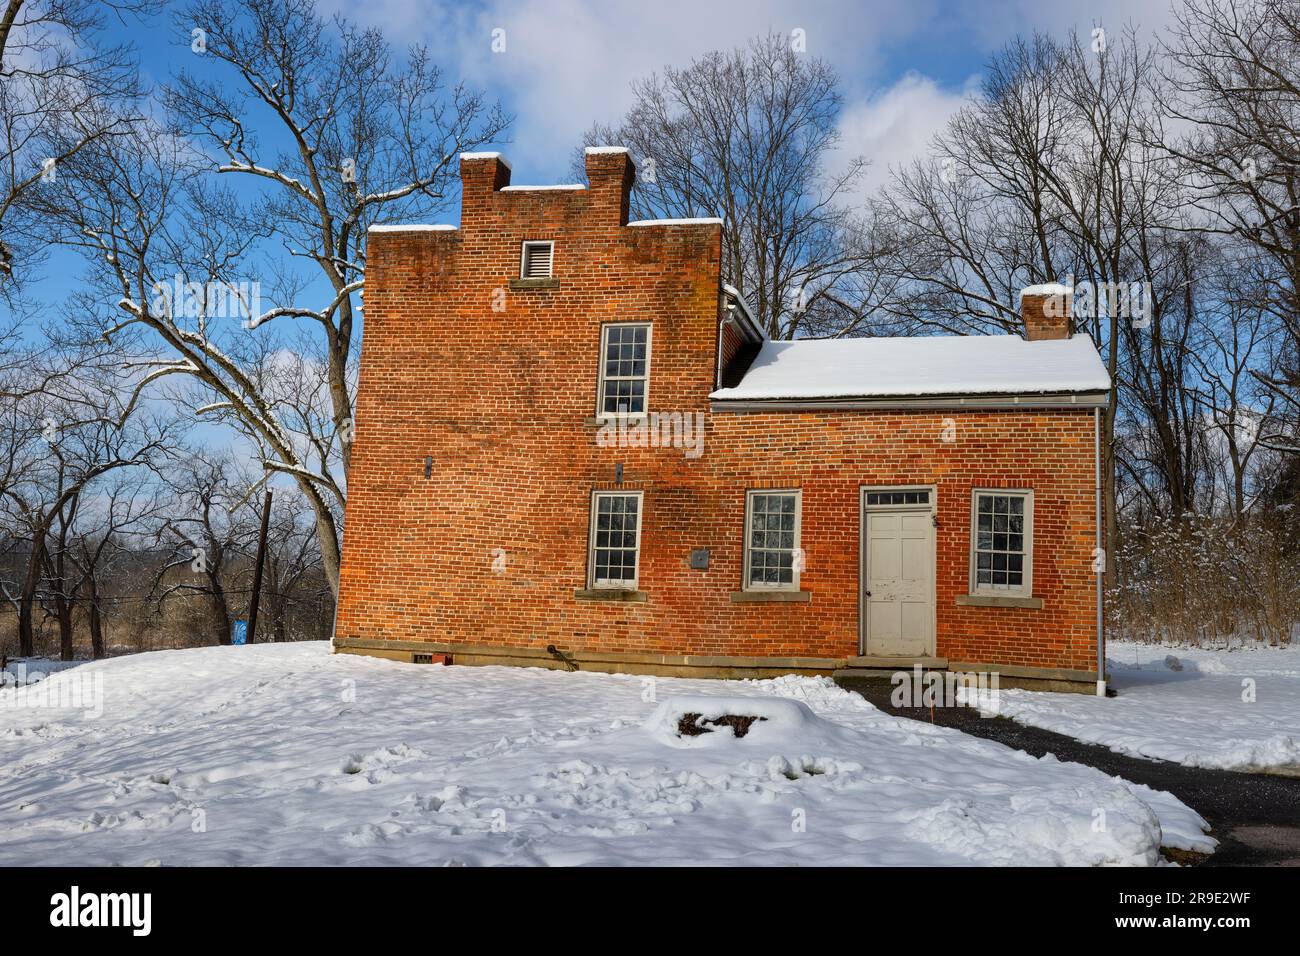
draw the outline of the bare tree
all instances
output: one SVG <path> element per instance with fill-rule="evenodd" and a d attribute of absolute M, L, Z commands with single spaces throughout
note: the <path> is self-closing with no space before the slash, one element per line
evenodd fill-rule
<path fill-rule="evenodd" d="M 6 596 L 18 612 L 19 653 L 30 656 L 35 650 L 35 615 L 42 578 L 52 569 L 59 575 L 55 580 L 55 608 L 59 616 L 62 659 L 72 658 L 71 618 L 66 605 L 67 594 L 63 577 L 66 566 L 52 566 L 49 561 L 50 534 L 57 527 L 65 535 L 71 523 L 67 516 L 94 481 L 104 475 L 122 469 L 149 466 L 169 450 L 168 424 L 123 405 L 111 379 L 100 377 L 63 382 L 62 394 L 34 396 L 13 411 L 16 420 L 26 439 L 24 453 L 29 465 L 3 490 L 4 504 L 26 538 L 27 560 L 16 593 L 6 586 Z"/>
<path fill-rule="evenodd" d="M 1237 267 L 1255 276 L 1254 290 L 1278 326 L 1271 369 L 1253 373 L 1285 406 L 1287 427 L 1260 437 L 1270 446 L 1300 453 L 1300 0 L 1185 0 L 1166 46 L 1172 61 L 1170 73 L 1176 92 L 1165 99 L 1170 113 L 1186 124 L 1189 130 L 1170 145 L 1207 230 L 1230 237 L 1241 249 Z"/>
<path fill-rule="evenodd" d="M 1073 33 L 1065 43 L 1040 35 L 1011 42 L 991 61 L 980 95 L 960 110 L 933 143 L 931 155 L 902 171 L 875 205 L 875 226 L 889 233 L 893 260 L 884 266 L 911 290 L 890 306 L 895 324 L 907 331 L 1020 332 L 1018 290 L 1033 283 L 1073 280 L 1094 290 L 1091 301 L 1076 309 L 1075 328 L 1092 336 L 1106 360 L 1115 390 L 1105 416 L 1108 551 L 1117 548 L 1117 420 L 1125 406 L 1142 414 L 1139 430 L 1157 435 L 1158 465 L 1172 475 L 1166 485 L 1185 490 L 1194 481 L 1177 473 L 1187 462 L 1188 421 L 1169 429 L 1168 411 L 1183 410 L 1180 378 L 1187 342 L 1173 315 L 1181 303 L 1188 259 L 1180 247 L 1177 190 L 1162 173 L 1155 86 L 1160 80 L 1153 51 L 1131 31 L 1110 38 L 1101 29 L 1085 39 Z M 1146 282 L 1153 291 L 1141 315 L 1133 315 L 1115 292 Z M 1125 382 L 1145 388 L 1144 399 L 1133 406 Z"/>
<path fill-rule="evenodd" d="M 1211 502 L 1213 473 L 1209 443 L 1209 411 L 1195 387 L 1201 351 L 1217 332 L 1205 310 L 1216 289 L 1213 271 L 1214 247 L 1199 236 L 1168 228 L 1149 231 L 1134 251 L 1133 264 L 1150 284 L 1151 293 L 1143 316 L 1113 323 L 1119 332 L 1119 357 L 1115 364 L 1118 429 L 1114 457 L 1120 472 L 1117 481 L 1127 486 L 1118 492 L 1120 506 L 1125 503 L 1125 491 L 1145 499 L 1148 514 L 1178 518 Z"/>
<path fill-rule="evenodd" d="M 1250 275 L 1238 275 L 1233 262 L 1223 263 L 1212 288 L 1205 290 L 1198 305 L 1197 320 L 1200 326 L 1196 347 L 1188 354 L 1193 373 L 1186 387 L 1194 393 L 1210 432 L 1208 443 L 1225 486 L 1223 503 L 1239 523 L 1256 499 L 1261 469 L 1269 466 L 1274 455 L 1259 437 L 1274 432 L 1278 395 L 1254 374 L 1267 366 L 1273 324 L 1263 296 L 1254 289 Z"/>
<path fill-rule="evenodd" d="M 92 501 L 87 502 L 85 493 L 76 499 L 77 509 L 70 537 L 61 533 L 54 539 L 61 543 L 54 561 L 64 563 L 60 578 L 67 582 L 66 601 L 82 611 L 87 625 L 93 659 L 100 659 L 106 654 L 105 623 L 114 598 L 109 592 L 114 564 L 142 550 L 145 530 L 158 518 L 164 502 L 155 483 L 139 473 L 141 468 L 116 471 L 113 476 L 101 480 Z"/>
<path fill-rule="evenodd" d="M 293 423 L 314 413 L 311 408 L 296 411 L 265 389 L 283 355 L 274 337 L 250 334 L 246 326 L 252 291 L 237 278 L 242 260 L 257 239 L 254 233 L 228 228 L 235 209 L 229 194 L 209 187 L 200 161 L 186 143 L 161 131 L 143 129 L 139 137 L 120 137 L 93 145 L 74 159 L 75 174 L 64 177 L 50 212 L 64 221 L 66 241 L 87 253 L 93 288 L 77 297 L 79 337 L 84 341 L 101 338 L 126 354 L 125 366 L 139 370 L 129 404 L 134 405 L 158 382 L 179 380 L 197 386 L 203 396 L 195 414 L 227 415 L 262 448 L 264 466 L 290 474 L 312 503 L 328 571 L 336 581 L 339 550 L 337 515 L 342 512 L 342 487 L 329 476 L 331 455 L 338 448 L 333 430 L 326 445 L 299 442 Z M 114 311 L 103 306 L 110 296 L 117 302 Z"/>
<path fill-rule="evenodd" d="M 57 176 L 62 163 L 99 138 L 126 133 L 132 118 L 121 110 L 129 106 L 137 91 L 134 63 L 127 46 L 99 44 L 99 34 L 107 17 L 150 13 L 162 8 L 159 0 L 4 0 L 0 5 L 0 157 L 0 290 L 9 292 L 19 272 L 18 261 L 39 251 L 44 230 L 29 201 L 32 193 Z"/>
<path fill-rule="evenodd" d="M 164 94 L 171 132 L 139 126 L 135 136 L 96 143 L 77 157 L 50 204 L 50 214 L 63 223 L 65 240 L 81 248 L 91 261 L 97 290 L 82 300 L 96 333 L 139 355 L 151 370 L 138 382 L 141 390 L 164 378 L 183 375 L 208 393 L 197 411 L 234 422 L 261 449 L 264 468 L 288 474 L 312 506 L 326 577 L 337 588 L 340 521 L 352 432 L 351 365 L 355 344 L 355 299 L 363 285 L 366 230 L 377 219 L 426 215 L 443 205 L 456 185 L 456 154 L 498 136 L 506 124 L 502 113 L 460 85 L 448 90 L 425 49 L 415 48 L 399 60 L 377 31 L 358 31 L 340 19 L 328 25 L 305 0 L 203 1 L 178 14 L 178 25 L 199 56 L 224 69 L 227 76 L 203 80 L 183 71 Z M 323 380 L 324 390 L 285 385 L 285 360 L 275 328 L 314 329 L 318 361 L 296 366 Z M 255 250 L 268 263 L 262 241 L 270 237 L 306 269 L 257 267 L 252 278 L 242 273 Z M 240 176 L 265 187 L 252 207 L 212 180 Z M 324 279 L 327 291 L 313 307 L 303 304 Z M 98 307 L 106 294 L 119 305 L 115 318 Z M 305 407 L 291 407 L 286 392 L 311 400 Z M 330 428 L 320 428 L 321 398 Z M 286 148 L 261 146 L 262 138 Z"/>
<path fill-rule="evenodd" d="M 797 332 L 840 333 L 861 323 L 868 311 L 863 290 L 867 247 L 847 240 L 848 200 L 866 165 L 860 157 L 849 158 L 837 172 L 830 169 L 839 137 L 837 122 L 841 103 L 835 71 L 824 61 L 794 49 L 788 37 L 769 33 L 732 52 L 711 52 L 682 69 L 671 68 L 634 84 L 635 104 L 615 127 L 596 125 L 585 136 L 586 145 L 628 145 L 636 158 L 639 173 L 630 202 L 637 218 L 721 217 L 723 221 L 723 269 L 726 279 L 744 291 L 760 321 L 773 337 L 791 337 Z"/>
<path fill-rule="evenodd" d="M 247 553 L 256 532 L 255 515 L 247 505 L 258 485 L 223 457 L 198 453 L 168 476 L 171 493 L 170 515 L 161 522 L 156 539 L 172 554 L 158 569 L 153 591 L 161 611 L 170 597 L 188 594 L 199 595 L 205 609 L 209 639 L 216 644 L 231 644 L 231 624 L 237 613 L 239 585 L 236 580 L 238 557 Z"/>
<path fill-rule="evenodd" d="M 281 642 L 305 636 L 320 637 L 319 627 L 331 619 L 332 598 L 321 568 L 318 541 L 311 532 L 310 511 L 300 496 L 288 491 L 275 496 L 268 532 L 263 601 L 272 641 Z M 295 619 L 315 624 L 316 633 L 298 634 L 291 629 Z"/>
<path fill-rule="evenodd" d="M 220 174 L 250 178 L 265 186 L 260 202 L 244 216 L 266 224 L 291 257 L 308 264 L 310 272 L 283 272 L 275 278 L 277 305 L 246 317 L 250 330 L 278 321 L 303 319 L 319 328 L 324 379 L 337 451 L 346 471 L 352 436 L 352 392 L 349 376 L 355 336 L 355 297 L 363 286 L 367 226 L 381 219 L 429 215 L 444 205 L 457 186 L 457 154 L 500 136 L 508 124 L 503 112 L 463 85 L 448 87 L 426 48 L 414 47 L 398 59 L 378 30 L 358 30 L 341 19 L 326 24 L 307 0 L 200 0 L 178 15 L 177 22 L 187 38 L 197 29 L 204 37 L 201 54 L 226 67 L 227 78 L 202 79 L 183 71 L 167 89 L 164 99 L 175 129 L 225 157 L 215 168 Z M 227 406 L 270 448 L 267 466 L 290 473 L 313 504 L 326 574 L 336 587 L 339 544 L 331 504 L 342 507 L 340 484 L 283 450 L 281 438 L 247 402 Z M 304 304 L 322 278 L 329 291 L 315 305 Z M 288 145 L 273 152 L 262 140 Z"/>

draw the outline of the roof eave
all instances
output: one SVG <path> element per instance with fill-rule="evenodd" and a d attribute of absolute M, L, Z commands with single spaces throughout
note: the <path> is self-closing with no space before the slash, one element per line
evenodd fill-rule
<path fill-rule="evenodd" d="M 767 340 L 767 336 L 755 318 L 742 293 L 734 286 L 728 283 L 723 283 L 722 288 L 724 295 L 735 307 L 731 314 L 739 313 L 743 321 L 739 323 L 751 340 L 760 343 Z"/>

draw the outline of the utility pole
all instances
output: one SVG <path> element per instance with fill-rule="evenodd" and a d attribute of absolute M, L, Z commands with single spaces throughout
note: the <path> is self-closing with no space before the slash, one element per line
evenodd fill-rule
<path fill-rule="evenodd" d="M 256 556 L 248 623 L 248 630 L 246 642 L 251 645 L 255 639 L 261 585 L 272 498 L 272 492 L 269 488 L 265 494 Z"/>

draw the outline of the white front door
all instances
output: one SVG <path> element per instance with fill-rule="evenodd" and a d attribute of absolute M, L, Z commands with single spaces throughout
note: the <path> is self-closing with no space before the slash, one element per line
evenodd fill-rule
<path fill-rule="evenodd" d="M 928 506 L 893 507 L 867 504 L 868 496 L 864 496 L 862 516 L 864 532 L 863 564 L 861 577 L 864 639 L 863 653 L 876 656 L 925 656 L 934 654 L 934 528 L 932 512 Z"/>

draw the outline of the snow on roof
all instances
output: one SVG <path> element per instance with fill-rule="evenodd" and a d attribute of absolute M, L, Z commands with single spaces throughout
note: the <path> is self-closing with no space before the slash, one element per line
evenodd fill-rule
<path fill-rule="evenodd" d="M 628 147 L 612 146 L 600 146 L 596 147 L 586 147 L 584 151 L 586 155 L 625 154 L 629 152 Z"/>
<path fill-rule="evenodd" d="M 501 153 L 496 151 L 482 151 L 478 152 L 462 152 L 459 159 L 466 160 L 473 160 L 496 159 L 509 169 L 511 165 L 507 158 Z"/>
<path fill-rule="evenodd" d="M 1021 291 L 1021 295 L 1040 296 L 1048 296 L 1073 295 L 1073 287 L 1068 285 L 1057 283 L 1047 283 L 1025 287 Z"/>
<path fill-rule="evenodd" d="M 580 191 L 586 189 L 586 186 L 582 184 L 556 184 L 552 185 L 513 185 L 502 187 L 499 191 L 503 192 L 510 191 Z"/>
<path fill-rule="evenodd" d="M 1061 340 L 1028 341 L 1013 335 L 985 336 L 901 337 L 780 341 L 766 341 L 739 385 L 713 392 L 711 398 L 722 400 L 813 399 L 1094 392 L 1109 390 L 1109 377 L 1093 342 L 1084 334 Z"/>
<path fill-rule="evenodd" d="M 630 221 L 627 225 L 632 227 L 683 225 L 708 224 L 723 225 L 723 219 L 714 217 L 704 217 L 700 218 L 684 218 Z"/>
<path fill-rule="evenodd" d="M 409 232 L 432 231 L 455 231 L 459 228 L 455 225 L 443 224 L 373 224 L 368 227 L 368 232 Z"/>

